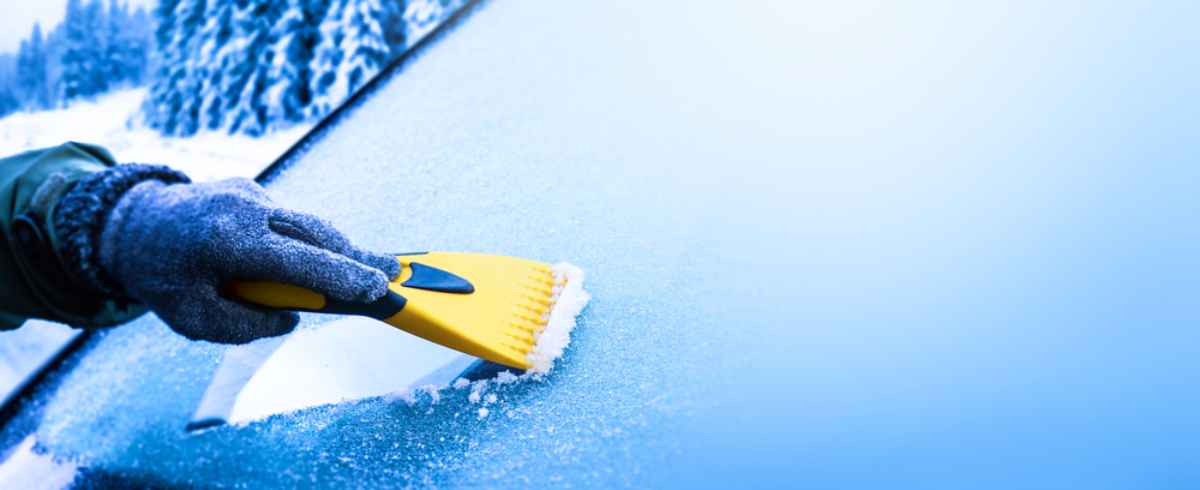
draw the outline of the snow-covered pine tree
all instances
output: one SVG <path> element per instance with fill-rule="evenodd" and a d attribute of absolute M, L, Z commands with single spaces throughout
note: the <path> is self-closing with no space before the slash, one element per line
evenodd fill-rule
<path fill-rule="evenodd" d="M 235 37 L 234 16 L 237 11 L 237 6 L 235 0 L 211 0 L 207 21 L 201 35 L 202 43 L 199 54 L 207 68 L 207 76 L 199 93 L 201 110 L 200 119 L 200 126 L 211 131 L 225 127 L 225 113 L 232 101 L 225 96 L 226 82 L 229 76 L 228 71 L 242 58 L 241 39 Z"/>
<path fill-rule="evenodd" d="M 31 87 L 35 91 L 31 95 L 32 107 L 40 110 L 49 109 L 55 104 L 53 95 L 55 83 L 51 73 L 51 67 L 57 68 L 59 65 L 58 61 L 61 57 L 57 53 L 55 43 L 51 39 L 51 35 L 44 35 L 39 23 L 35 23 L 30 38 L 30 47 L 32 54 L 32 64 L 29 68 L 31 77 L 33 77 Z"/>
<path fill-rule="evenodd" d="M 396 0 L 163 0 L 156 12 L 159 24 L 155 35 L 161 58 L 145 110 L 148 123 L 167 134 L 190 135 L 202 128 L 255 135 L 310 118 L 323 116 L 360 88 L 404 46 L 404 2 Z"/>
<path fill-rule="evenodd" d="M 25 72 L 30 63 L 31 53 L 30 44 L 30 40 L 26 39 L 22 39 L 19 44 L 16 56 L 15 66 L 16 76 L 16 87 L 22 92 L 27 91 L 27 79 L 31 74 Z"/>
<path fill-rule="evenodd" d="M 199 33 L 204 24 L 207 7 L 207 0 L 182 0 L 176 8 L 175 16 L 177 24 L 175 36 L 172 42 L 172 49 L 184 53 L 171 76 L 177 79 L 176 88 L 180 93 L 181 103 L 172 134 L 180 136 L 191 136 L 199 130 L 200 112 L 201 108 L 199 95 L 204 79 L 203 66 L 197 63 L 196 54 L 201 42 Z"/>
<path fill-rule="evenodd" d="M 45 35 L 43 44 L 46 63 L 46 84 L 48 108 L 57 107 L 63 104 L 62 93 L 62 81 L 64 70 L 62 60 L 67 49 L 68 42 L 67 37 L 67 29 L 64 21 L 51 29 L 43 31 Z"/>
<path fill-rule="evenodd" d="M 172 50 L 172 42 L 175 38 L 176 25 L 175 12 L 181 0 L 160 0 L 153 12 L 155 23 L 154 40 L 157 65 L 147 98 L 142 109 L 146 124 L 169 135 L 174 129 L 175 117 L 181 104 L 181 98 L 176 85 L 177 81 L 171 77 L 176 65 L 180 62 L 185 54 Z"/>
<path fill-rule="evenodd" d="M 134 85 L 142 85 L 146 80 L 152 45 L 152 21 L 145 10 L 139 5 L 127 18 L 127 22 L 122 30 L 126 38 L 127 59 L 129 64 L 128 76 Z"/>
<path fill-rule="evenodd" d="M 404 14 L 404 18 L 410 31 L 407 34 L 414 36 L 421 36 L 433 30 L 442 18 L 447 7 L 449 7 L 443 2 L 451 0 L 413 0 L 408 2 Z"/>
<path fill-rule="evenodd" d="M 91 0 L 86 4 L 85 11 L 86 27 L 89 39 L 91 44 L 89 48 L 90 59 L 87 74 L 89 90 L 88 96 L 94 96 L 108 90 L 112 82 L 109 77 L 111 73 L 106 63 L 105 57 L 110 43 L 106 10 L 103 0 Z"/>
<path fill-rule="evenodd" d="M 21 99 L 25 107 L 35 109 L 44 109 L 50 106 L 50 96 L 46 65 L 48 61 L 40 23 L 35 23 L 30 38 L 21 42 L 17 60 L 17 81 Z"/>
<path fill-rule="evenodd" d="M 269 71 L 274 54 L 270 48 L 273 43 L 271 36 L 273 24 L 282 16 L 285 5 L 269 0 L 245 0 L 248 6 L 238 12 L 236 23 L 236 35 L 243 39 L 242 53 L 244 57 L 241 62 L 231 67 L 232 77 L 225 93 L 226 97 L 236 95 L 236 104 L 228 111 L 229 130 L 255 136 L 263 135 L 269 127 L 267 102 L 264 96 L 269 85 Z"/>
<path fill-rule="evenodd" d="M 310 91 L 312 99 L 308 108 L 309 117 L 315 118 L 323 116 L 329 112 L 334 104 L 333 85 L 337 78 L 337 69 L 344 57 L 340 47 L 344 34 L 342 21 L 343 5 L 343 0 L 333 0 L 329 6 L 325 15 L 318 29 L 320 41 L 314 51 L 314 57 L 311 63 L 312 78 Z"/>
<path fill-rule="evenodd" d="M 268 117 L 274 127 L 302 121 L 307 117 L 306 109 L 312 100 L 311 89 L 312 70 L 311 65 L 320 37 L 319 26 L 330 6 L 330 0 L 288 0 L 286 9 L 273 28 L 272 63 L 269 73 L 270 84 L 266 95 L 269 109 Z"/>
<path fill-rule="evenodd" d="M 155 39 L 159 56 L 159 67 L 144 109 L 147 124 L 158 129 L 165 134 L 186 136 L 197 132 L 200 109 L 195 96 L 198 81 L 189 75 L 194 66 L 189 62 L 198 43 L 197 34 L 204 21 L 207 1 L 203 0 L 162 0 L 155 12 L 158 23 L 155 33 Z"/>
<path fill-rule="evenodd" d="M 0 117 L 7 115 L 20 109 L 21 103 L 17 95 L 11 86 L 6 85 L 4 86 L 0 86 Z"/>
<path fill-rule="evenodd" d="M 322 38 L 312 62 L 313 72 L 312 90 L 313 98 L 309 112 L 311 117 L 321 117 L 343 102 L 384 66 L 392 55 L 394 49 L 399 50 L 404 45 L 403 2 L 388 0 L 334 0 L 320 28 Z"/>
<path fill-rule="evenodd" d="M 32 52 L 30 40 L 21 39 L 15 60 L 16 81 L 15 85 L 19 95 L 28 100 L 32 98 L 27 95 L 35 92 L 35 82 L 33 78 L 37 74 L 30 69 L 32 62 Z"/>
<path fill-rule="evenodd" d="M 126 58 L 129 54 L 126 49 L 124 36 L 122 30 L 126 21 L 127 13 L 117 0 L 110 0 L 109 10 L 104 27 L 105 37 L 103 62 L 101 67 L 105 72 L 110 84 L 114 85 L 122 83 L 128 78 L 127 71 L 129 62 Z"/>
<path fill-rule="evenodd" d="M 97 78 L 98 40 L 89 15 L 94 13 L 90 5 L 86 7 L 77 0 L 68 0 L 66 16 L 63 25 L 66 45 L 62 57 L 62 69 L 61 88 L 62 100 L 67 103 L 82 97 L 88 97 L 100 91 Z"/>
<path fill-rule="evenodd" d="M 188 55 L 182 65 L 185 71 L 184 78 L 181 83 L 185 95 L 181 109 L 183 116 L 180 135 L 188 136 L 199 130 L 220 123 L 209 121 L 210 107 L 205 104 L 211 101 L 206 95 L 214 90 L 212 76 L 221 69 L 217 63 L 217 56 L 220 52 L 220 35 L 230 32 L 231 26 L 222 24 L 222 20 L 228 22 L 233 6 L 233 0 L 207 0 L 203 17 L 198 20 L 200 24 L 188 41 Z M 225 16 L 220 14 L 225 10 Z"/>
<path fill-rule="evenodd" d="M 150 36 L 145 23 L 145 12 L 139 9 L 140 21 L 130 12 L 128 5 L 117 0 L 110 0 L 108 14 L 104 20 L 103 61 L 101 68 L 105 71 L 109 87 L 127 83 L 140 84 L 146 63 L 146 39 Z"/>
<path fill-rule="evenodd" d="M 389 47 L 389 56 L 395 56 L 403 52 L 407 45 L 407 39 L 409 28 L 405 15 L 408 3 L 404 0 L 384 0 L 381 22 L 381 27 L 383 28 L 385 41 Z"/>
<path fill-rule="evenodd" d="M 28 40 L 22 39 L 20 43 L 20 48 L 16 56 L 9 53 L 0 53 L 0 118 L 5 116 L 21 108 L 21 87 L 19 82 L 18 67 L 22 52 L 28 50 Z"/>

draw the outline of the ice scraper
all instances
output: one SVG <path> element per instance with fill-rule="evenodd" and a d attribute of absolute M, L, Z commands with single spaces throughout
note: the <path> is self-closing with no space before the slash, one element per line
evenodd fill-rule
<path fill-rule="evenodd" d="M 367 305 L 332 301 L 312 291 L 283 284 L 247 282 L 230 284 L 230 292 L 246 301 L 270 307 L 354 315 L 281 337 L 269 338 L 227 349 L 188 425 L 188 431 L 248 421 L 303 408 L 447 384 L 461 376 L 476 380 L 500 369 L 436 344 L 515 368 L 545 373 L 565 348 L 576 317 L 588 301 L 580 268 L 564 263 L 554 265 L 523 259 L 480 254 L 436 252 L 396 256 L 403 271 L 389 286 L 388 296 Z M 380 327 L 373 317 L 434 342 Z"/>
<path fill-rule="evenodd" d="M 302 311 L 359 315 L 375 318 L 407 332 L 458 351 L 503 365 L 524 370 L 534 368 L 539 361 L 535 349 L 540 335 L 552 318 L 555 305 L 571 279 L 570 270 L 545 263 L 521 258 L 475 253 L 428 252 L 396 256 L 402 267 L 400 275 L 390 283 L 388 294 L 371 303 L 354 303 L 335 300 L 310 290 L 291 285 L 265 282 L 236 282 L 229 285 L 229 293 L 248 302 L 262 306 Z"/>

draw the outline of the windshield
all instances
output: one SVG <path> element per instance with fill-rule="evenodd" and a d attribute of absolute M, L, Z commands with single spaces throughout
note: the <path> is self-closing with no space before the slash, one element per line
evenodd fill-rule
<path fill-rule="evenodd" d="M 557 368 L 542 380 L 454 387 L 405 399 L 372 397 L 189 434 L 184 429 L 225 348 L 184 340 L 151 316 L 107 333 L 39 394 L 38 409 L 15 421 L 49 453 L 75 461 L 90 477 L 124 482 L 264 487 L 705 485 L 887 487 L 882 481 L 969 487 L 983 480 L 1056 487 L 1175 482 L 1181 468 L 1194 468 L 1194 421 L 1196 360 L 1195 253 L 1196 169 L 1183 133 L 1144 115 L 1133 124 L 1104 114 L 1141 110 L 1114 101 L 1152 62 L 1131 51 L 1089 50 L 1106 28 L 1071 30 L 1072 8 L 1026 7 L 1020 33 L 982 28 L 1010 11 L 984 12 L 969 22 L 943 21 L 944 7 L 815 8 L 800 14 L 775 4 L 705 4 L 692 9 L 644 3 L 496 1 L 478 5 L 462 24 L 328 129 L 268 184 L 278 203 L 325 216 L 366 248 L 389 250 L 472 250 L 575 263 L 587 270 L 593 298 Z M 1160 75 L 1154 97 L 1170 115 L 1194 114 L 1194 84 Z M 1165 57 L 1172 43 L 1149 31 L 1125 32 Z M 1134 148 L 1114 142 L 1131 132 L 1156 143 Z M 1139 165 L 1155 166 L 1154 177 L 1133 178 Z M 1050 119 L 1075 132 L 1047 130 Z M 1096 83 L 1096 70 L 1118 82 Z M 328 317 L 305 317 L 309 327 Z"/>

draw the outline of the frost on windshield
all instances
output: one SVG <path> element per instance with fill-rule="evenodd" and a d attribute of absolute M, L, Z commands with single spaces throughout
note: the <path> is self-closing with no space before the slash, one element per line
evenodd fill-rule
<path fill-rule="evenodd" d="M 72 340 L 80 333 L 66 326 L 48 322 L 31 320 L 26 322 L 20 329 L 0 332 L 0 405 L 7 403 L 34 375 Z"/>
<path fill-rule="evenodd" d="M 277 204 L 326 217 L 363 247 L 381 251 L 450 250 L 475 251 L 574 263 L 588 272 L 588 290 L 595 298 L 569 335 L 547 337 L 545 360 L 562 353 L 546 375 L 528 377 L 485 366 L 439 373 L 436 380 L 415 379 L 399 372 L 423 356 L 411 350 L 372 360 L 372 352 L 347 350 L 329 361 L 378 361 L 379 384 L 368 388 L 388 394 L 299 409 L 243 424 L 189 433 L 186 428 L 229 347 L 182 339 L 151 315 L 105 333 L 44 393 L 32 421 L 39 444 L 57 456 L 119 481 L 265 487 L 321 485 L 331 487 L 476 484 L 501 487 L 565 477 L 581 483 L 625 482 L 672 450 L 644 442 L 674 432 L 683 394 L 670 380 L 695 377 L 693 360 L 706 353 L 686 334 L 712 318 L 695 289 L 716 259 L 683 252 L 703 228 L 696 221 L 668 219 L 699 201 L 663 187 L 662 176 L 614 180 L 613 175 L 674 161 L 658 144 L 664 136 L 630 125 L 611 109 L 633 101 L 659 101 L 609 68 L 642 48 L 630 39 L 616 43 L 595 26 L 622 24 L 624 14 L 605 3 L 567 7 L 549 2 L 494 2 L 478 7 L 465 21 L 327 131 L 267 186 Z M 350 324 L 345 335 L 370 327 L 389 327 L 305 314 L 297 338 L 312 330 Z M 329 380 L 322 371 L 278 372 L 298 395 Z M 580 467 L 578 461 L 621 461 L 621 472 Z M 690 120 L 642 120 L 653 127 L 687 128 Z M 421 365 L 431 375 L 448 362 L 439 357 Z M 530 24 L 528 19 L 551 15 L 559 22 Z M 606 98 L 580 97 L 583 91 Z"/>
<path fill-rule="evenodd" d="M 592 301 L 550 373 L 524 379 L 503 370 L 414 384 L 433 387 L 315 407 L 195 433 L 184 430 L 227 347 L 184 340 L 152 317 L 112 330 L 73 359 L 3 431 L 14 445 L 34 431 L 39 448 L 128 487 L 175 486 L 254 488 L 527 487 L 1102 488 L 1183 487 L 1196 480 L 1197 256 L 1196 73 L 1194 16 L 1169 1 L 1081 9 L 1064 2 L 1000 2 L 950 9 L 945 2 L 557 2 L 546 0 L 492 0 L 475 6 L 464 21 L 323 132 L 268 188 L 280 205 L 322 215 L 366 248 L 383 251 L 464 250 L 572 262 L 587 270 Z M 306 315 L 305 330 L 332 319 Z"/>

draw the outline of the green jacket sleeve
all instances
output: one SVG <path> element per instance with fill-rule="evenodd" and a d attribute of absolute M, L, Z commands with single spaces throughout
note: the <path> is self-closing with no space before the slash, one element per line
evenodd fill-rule
<path fill-rule="evenodd" d="M 28 318 L 38 318 L 65 323 L 78 327 L 103 327 L 125 322 L 143 313 L 144 307 L 106 296 L 89 287 L 65 267 L 59 252 L 59 238 L 51 224 L 56 204 L 80 180 L 116 165 L 114 158 L 103 147 L 71 142 L 55 147 L 31 151 L 0 160 L 0 329 L 10 329 L 21 325 Z"/>

